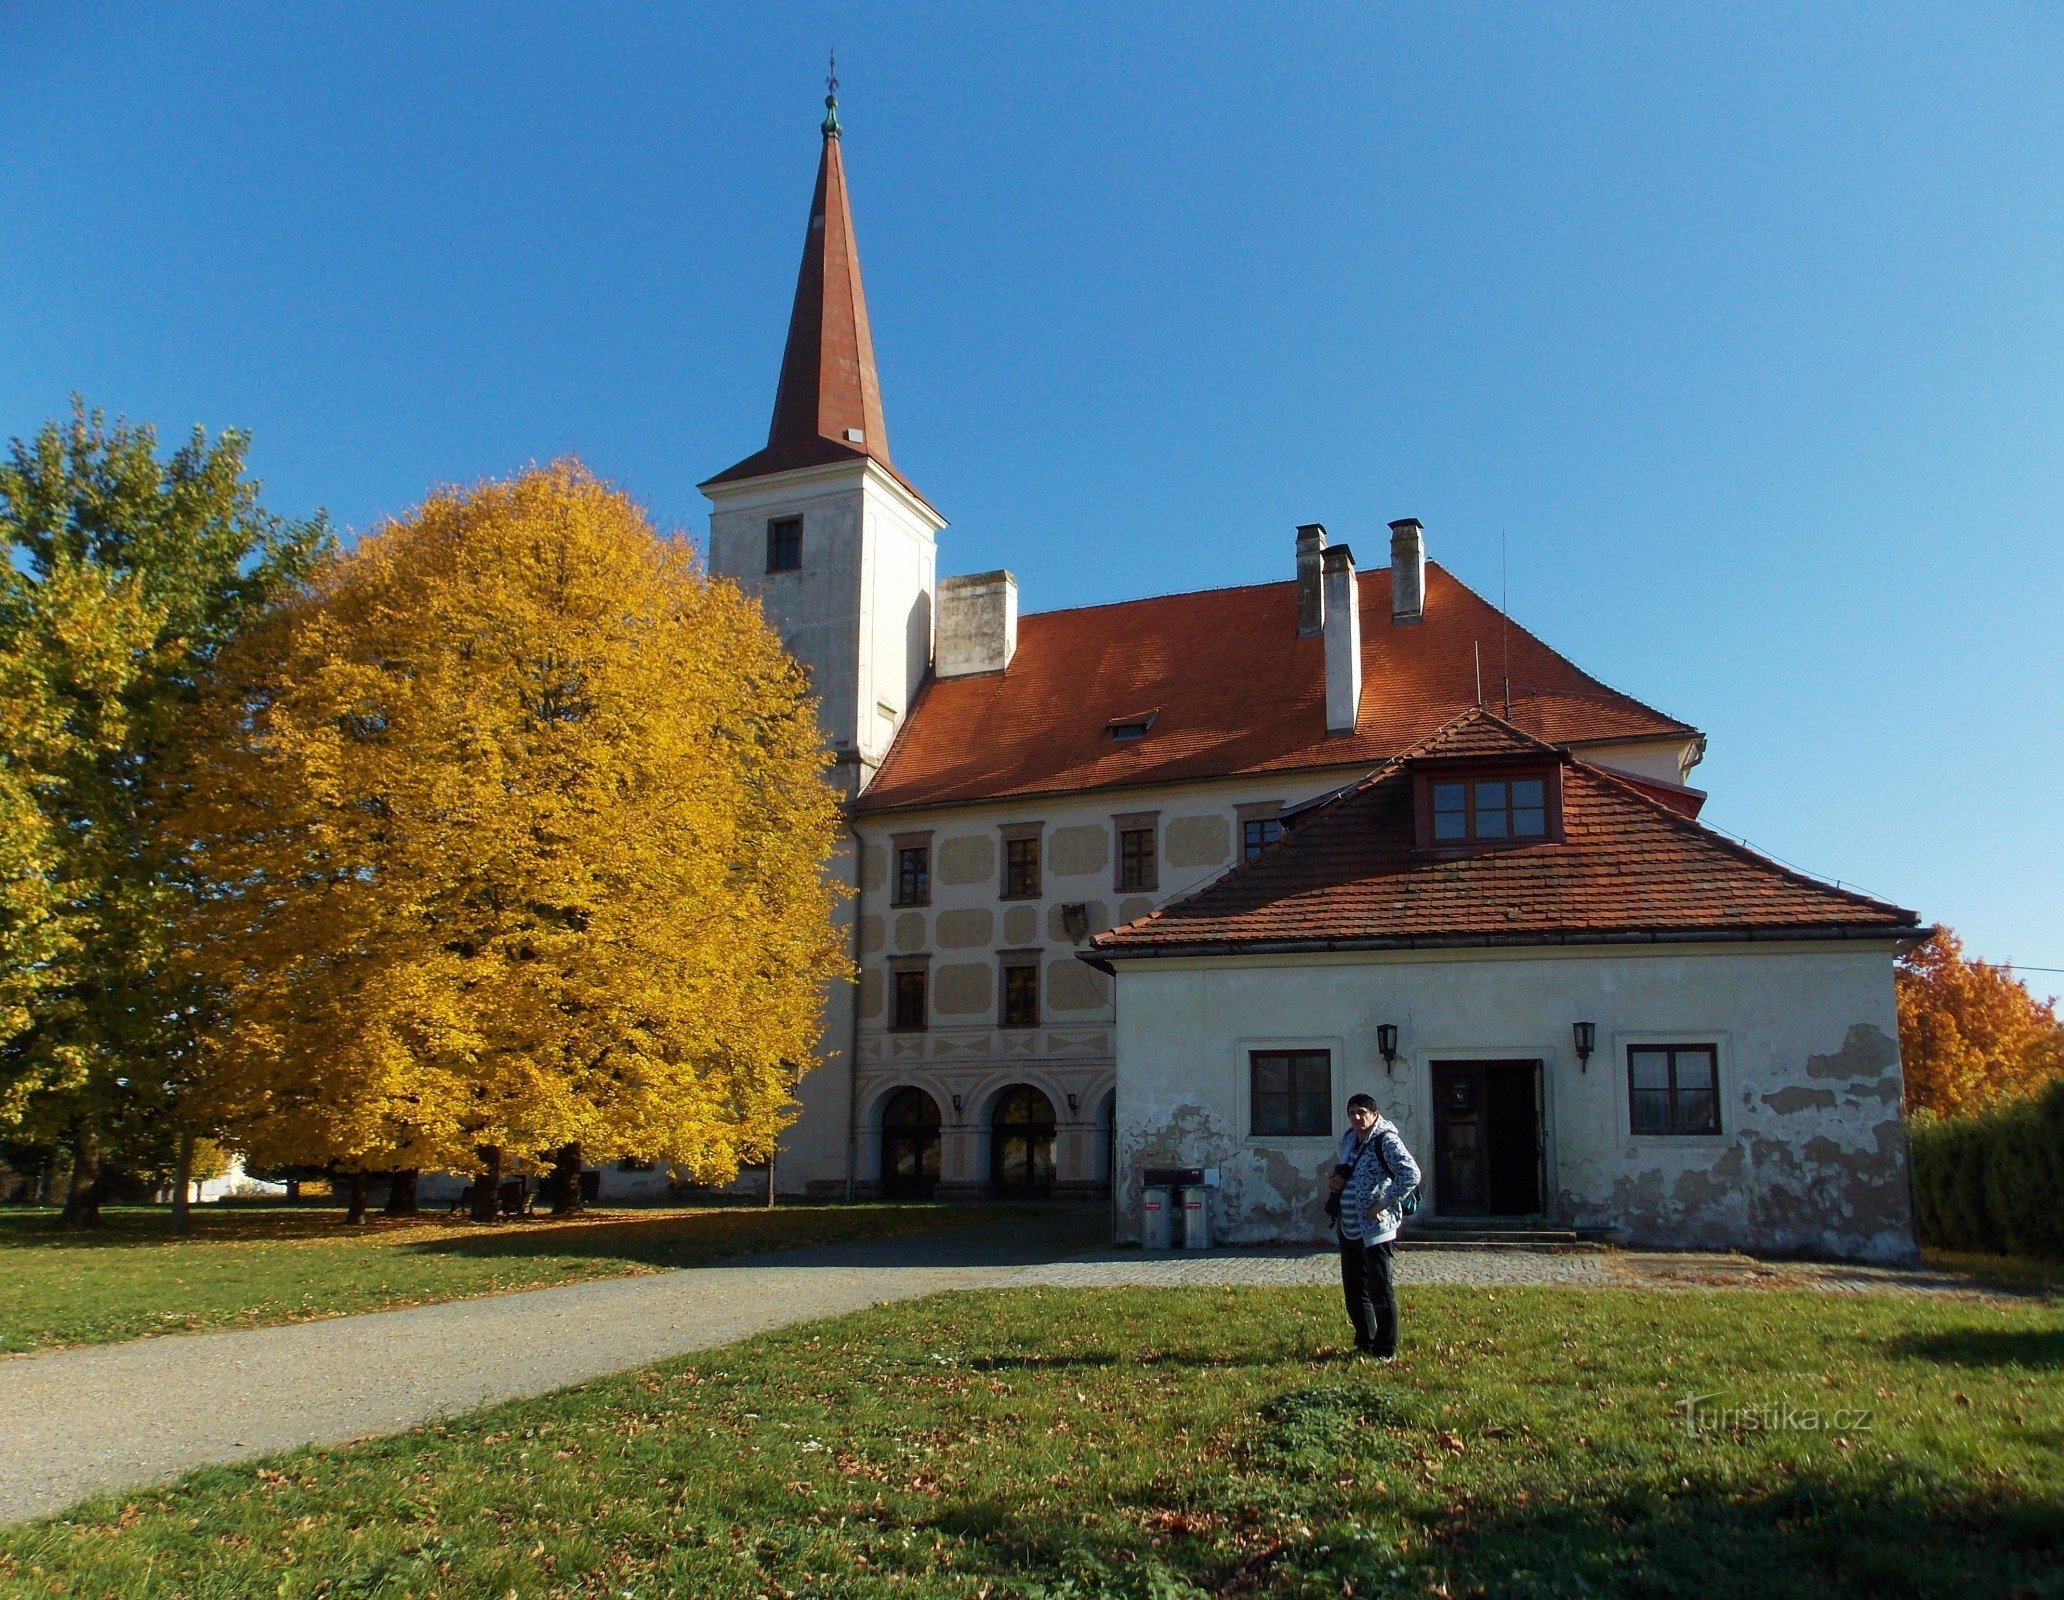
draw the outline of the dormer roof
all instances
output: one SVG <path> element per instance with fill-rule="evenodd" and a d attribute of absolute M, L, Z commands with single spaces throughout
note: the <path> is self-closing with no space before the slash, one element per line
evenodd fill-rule
<path fill-rule="evenodd" d="M 1609 772 L 1557 749 L 1481 707 L 1472 707 L 1362 780 L 1297 819 L 1276 844 L 1180 900 L 1092 939 L 1094 958 L 1287 951 L 1733 940 L 1757 938 L 1915 938 L 1925 934 L 1916 913 L 1804 875 L 1713 831 Z M 1416 768 L 1451 759 L 1508 759 L 1561 764 L 1561 837 L 1467 853 L 1422 848 L 1415 822 Z"/>

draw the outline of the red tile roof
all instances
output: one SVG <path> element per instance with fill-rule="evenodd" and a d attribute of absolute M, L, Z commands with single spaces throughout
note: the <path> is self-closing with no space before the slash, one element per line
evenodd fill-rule
<path fill-rule="evenodd" d="M 767 446 L 707 481 L 704 486 L 735 482 L 811 466 L 872 459 L 922 502 L 923 497 L 890 462 L 885 419 L 842 161 L 841 142 L 835 124 L 827 124 Z M 862 435 L 857 445 L 846 437 L 849 429 Z"/>
<path fill-rule="evenodd" d="M 887 760 L 855 805 L 861 811 L 1332 766 L 1374 767 L 1477 703 L 1475 647 L 1480 646 L 1485 698 L 1500 702 L 1505 625 L 1500 613 L 1439 566 L 1428 563 L 1424 622 L 1392 626 L 1387 568 L 1359 575 L 1365 686 L 1355 735 L 1326 736 L 1323 639 L 1298 636 L 1295 582 L 1213 590 L 1024 616 L 1015 657 L 1003 673 L 927 682 L 914 703 Z M 1697 735 L 1697 730 L 1603 685 L 1516 624 L 1509 628 L 1513 723 L 1555 744 Z M 1159 712 L 1142 740 L 1113 741 L 1108 724 L 1150 709 Z"/>
<path fill-rule="evenodd" d="M 1723 837 L 1609 773 L 1557 751 L 1481 709 L 1473 709 L 1418 747 L 1304 816 L 1262 855 L 1145 917 L 1098 935 L 1090 942 L 1097 957 L 1190 954 L 1247 950 L 1575 943 L 1764 936 L 1888 935 L 1920 931 L 1916 913 L 1807 877 Z M 1561 763 L 1563 841 L 1458 853 L 1415 848 L 1414 766 L 1436 757 L 1495 755 L 1517 762 Z"/>

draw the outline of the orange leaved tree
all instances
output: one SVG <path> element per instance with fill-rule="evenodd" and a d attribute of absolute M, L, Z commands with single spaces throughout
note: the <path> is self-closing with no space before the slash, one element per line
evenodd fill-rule
<path fill-rule="evenodd" d="M 657 537 L 633 502 L 570 463 L 435 499 L 365 538 L 314 587 L 226 655 L 205 696 L 206 737 L 191 772 L 188 801 L 203 895 L 187 947 L 221 1005 L 209 1034 L 211 1110 L 257 1162 L 474 1172 L 477 1215 L 492 1216 L 495 1186 L 506 1169 L 638 1156 L 717 1182 L 768 1154 L 817 1041 L 821 986 L 844 970 L 830 920 L 836 804 L 804 679 L 749 600 L 700 573 L 685 542 Z"/>
<path fill-rule="evenodd" d="M 1962 941 L 1947 927 L 1899 959 L 1895 976 L 1907 1110 L 1947 1116 L 1966 1114 L 2037 1091 L 2049 1078 L 2064 1073 L 2064 1031 L 2050 1001 L 2038 1000 L 2010 968 L 1964 957 Z"/>

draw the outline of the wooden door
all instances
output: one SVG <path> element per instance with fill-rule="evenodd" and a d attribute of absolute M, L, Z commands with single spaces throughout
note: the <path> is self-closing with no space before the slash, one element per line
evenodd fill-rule
<path fill-rule="evenodd" d="M 1485 1103 L 1485 1069 L 1482 1063 L 1436 1063 L 1433 1067 L 1435 1153 L 1434 1157 L 1435 1198 L 1441 1215 L 1480 1216 L 1489 1212 Z"/>
<path fill-rule="evenodd" d="M 1441 1216 L 1535 1216 L 1543 1211 L 1543 1095 L 1541 1063 L 1532 1059 L 1434 1063 L 1434 1204 Z"/>

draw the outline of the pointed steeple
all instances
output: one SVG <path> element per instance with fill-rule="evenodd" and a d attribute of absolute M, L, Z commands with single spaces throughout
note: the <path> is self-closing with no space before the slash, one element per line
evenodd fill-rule
<path fill-rule="evenodd" d="M 836 95 L 836 75 L 829 77 L 821 156 L 767 446 L 708 481 L 719 485 L 798 468 L 871 458 L 913 494 L 917 493 L 892 465 L 842 159 Z"/>

